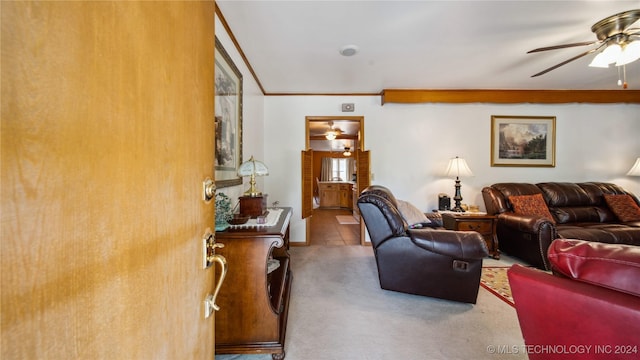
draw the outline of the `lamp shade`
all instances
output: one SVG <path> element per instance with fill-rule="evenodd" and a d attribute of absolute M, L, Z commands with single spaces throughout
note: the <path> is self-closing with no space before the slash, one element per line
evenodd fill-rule
<path fill-rule="evenodd" d="M 631 176 L 640 176 L 640 157 L 638 157 L 635 162 L 635 163 L 632 167 L 627 173 L 626 175 Z"/>
<path fill-rule="evenodd" d="M 450 159 L 446 172 L 446 176 L 455 177 L 469 177 L 474 176 L 472 172 L 464 159 L 457 157 Z"/>
<path fill-rule="evenodd" d="M 252 155 L 251 158 L 240 165 L 237 174 L 242 177 L 254 175 L 260 176 L 269 175 L 268 169 L 264 163 L 257 160 L 256 161 Z"/>

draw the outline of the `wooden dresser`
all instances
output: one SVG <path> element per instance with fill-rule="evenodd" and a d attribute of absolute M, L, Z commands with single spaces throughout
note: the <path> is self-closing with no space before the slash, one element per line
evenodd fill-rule
<path fill-rule="evenodd" d="M 283 359 L 285 355 L 284 348 L 292 276 L 289 260 L 289 225 L 292 212 L 292 208 L 284 208 L 276 225 L 245 228 L 231 228 L 221 232 L 216 232 L 216 242 L 224 244 L 223 248 L 216 249 L 216 253 L 226 257 L 229 269 L 216 303 L 221 307 L 215 318 L 215 330 L 216 354 L 252 354 L 271 353 L 273 359 Z M 269 259 L 277 260 L 280 264 L 277 268 L 268 273 Z"/>

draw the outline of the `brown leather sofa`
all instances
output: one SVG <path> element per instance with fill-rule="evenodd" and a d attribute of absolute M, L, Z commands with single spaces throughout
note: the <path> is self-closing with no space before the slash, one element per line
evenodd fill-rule
<path fill-rule="evenodd" d="M 568 238 L 607 243 L 640 245 L 640 221 L 621 222 L 604 199 L 605 195 L 630 195 L 636 204 L 640 204 L 638 198 L 615 184 L 598 182 L 572 183 L 560 182 L 534 183 L 498 183 L 481 189 L 488 215 L 496 215 L 498 219 L 496 229 L 500 250 L 505 253 L 519 258 L 541 269 L 549 270 L 550 266 L 547 256 L 547 251 L 551 242 L 557 238 Z M 516 214 L 509 197 L 541 194 L 553 219 L 538 216 Z"/>
<path fill-rule="evenodd" d="M 411 229 L 399 211 L 398 202 L 390 190 L 385 187 L 374 185 L 365 189 L 358 198 L 358 206 L 371 240 L 378 271 L 380 285 L 383 289 L 475 304 L 478 294 L 482 263 L 482 259 L 489 255 L 486 245 L 480 233 L 450 231 L 439 228 L 437 223 L 435 228 L 425 227 L 418 229 Z"/>
<path fill-rule="evenodd" d="M 539 270 L 514 264 L 507 272 L 520 326 L 526 347 L 519 349 L 527 353 L 529 360 L 624 359 L 640 359 L 640 261 L 640 248 L 632 245 L 609 244 L 569 239 L 556 239 L 551 244 L 548 255 L 554 275 Z"/>

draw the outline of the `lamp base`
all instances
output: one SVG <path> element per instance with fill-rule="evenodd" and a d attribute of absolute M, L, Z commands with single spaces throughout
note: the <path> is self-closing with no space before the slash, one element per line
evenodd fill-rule
<path fill-rule="evenodd" d="M 250 188 L 246 191 L 244 193 L 245 196 L 249 196 L 254 197 L 262 195 L 262 192 L 258 191 L 257 187 L 256 189 L 256 183 L 255 176 L 253 173 L 250 178 Z"/>
<path fill-rule="evenodd" d="M 458 177 L 456 177 L 455 186 L 455 194 L 453 198 L 455 202 L 455 207 L 450 211 L 461 212 L 465 212 L 465 211 L 461 206 L 461 201 L 463 200 L 460 189 L 461 187 L 460 181 Z"/>

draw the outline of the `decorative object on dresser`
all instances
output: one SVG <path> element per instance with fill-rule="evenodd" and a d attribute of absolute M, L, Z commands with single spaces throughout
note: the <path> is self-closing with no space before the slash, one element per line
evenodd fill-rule
<path fill-rule="evenodd" d="M 264 163 L 254 159 L 253 154 L 250 159 L 241 164 L 238 170 L 238 175 L 242 177 L 250 177 L 250 185 L 249 190 L 245 191 L 244 196 L 239 197 L 239 211 L 241 216 L 248 216 L 252 218 L 256 218 L 265 215 L 267 206 L 267 194 L 262 194 L 256 187 L 256 176 L 265 176 L 269 174 L 268 169 Z"/>
<path fill-rule="evenodd" d="M 239 176 L 244 177 L 250 176 L 250 188 L 243 194 L 246 196 L 258 196 L 262 194 L 256 187 L 256 183 L 255 176 L 264 176 L 269 175 L 268 169 L 264 163 L 260 161 L 254 159 L 253 154 L 250 159 L 241 164 L 237 172 Z"/>
<path fill-rule="evenodd" d="M 232 220 L 233 218 L 230 199 L 225 193 L 217 192 L 216 195 L 215 206 L 216 204 L 215 215 L 215 230 L 220 231 L 224 230 L 229 227 L 228 221 Z"/>
<path fill-rule="evenodd" d="M 446 172 L 446 176 L 450 177 L 455 176 L 455 196 L 454 194 L 455 207 L 451 210 L 458 212 L 463 212 L 466 211 L 462 209 L 461 204 L 462 198 L 460 189 L 461 187 L 460 180 L 459 176 L 468 177 L 474 176 L 467 164 L 465 160 L 457 156 L 454 158 L 450 159 Z"/>
<path fill-rule="evenodd" d="M 292 279 L 289 251 L 289 227 L 292 210 L 289 206 L 276 209 L 269 209 L 269 216 L 278 214 L 277 218 L 269 219 L 267 224 L 253 224 L 254 220 L 250 220 L 247 224 L 231 227 L 225 231 L 216 233 L 216 240 L 223 243 L 224 247 L 217 249 L 217 253 L 225 257 L 233 269 L 227 273 L 227 279 L 221 289 L 218 299 L 220 310 L 216 313 L 215 326 L 216 354 L 252 354 L 271 353 L 273 359 L 285 359 L 285 339 Z"/>
<path fill-rule="evenodd" d="M 496 228 L 497 220 L 495 216 L 484 214 L 475 214 L 468 212 L 463 214 L 446 212 L 442 214 L 443 225 L 447 230 L 462 231 L 474 231 L 480 233 L 484 239 L 490 255 L 495 259 L 500 259 L 500 254 L 496 232 Z"/>
<path fill-rule="evenodd" d="M 256 218 L 260 216 L 264 216 L 267 211 L 267 194 L 263 194 L 259 196 L 243 196 L 239 197 L 239 211 L 241 216 L 247 216 L 251 218 Z"/>

